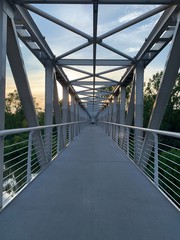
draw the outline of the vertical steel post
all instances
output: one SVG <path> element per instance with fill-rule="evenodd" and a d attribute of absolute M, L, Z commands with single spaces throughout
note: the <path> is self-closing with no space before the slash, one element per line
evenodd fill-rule
<path fill-rule="evenodd" d="M 120 97 L 120 102 L 119 117 L 119 123 L 121 124 L 125 124 L 125 111 L 126 95 L 126 90 L 125 86 L 121 86 Z M 124 129 L 122 126 L 120 129 L 120 145 L 122 149 L 122 147 L 124 136 Z"/>
<path fill-rule="evenodd" d="M 126 133 L 127 131 L 126 135 L 127 133 L 127 140 L 126 144 L 127 144 L 126 148 L 128 159 L 130 155 L 129 154 L 129 145 L 130 147 L 129 140 L 130 142 L 129 131 L 130 131 L 129 128 L 126 128 Z"/>
<path fill-rule="evenodd" d="M 22 57 L 21 49 L 20 47 L 15 24 L 14 19 L 12 19 L 8 18 L 7 25 L 7 54 L 16 85 L 22 105 L 25 116 L 29 127 L 35 127 L 39 125 L 35 108 L 31 91 L 26 71 L 24 61 Z M 37 154 L 39 163 L 42 168 L 46 163 L 47 161 L 45 152 L 44 148 L 44 144 L 42 139 L 41 132 L 37 131 L 35 134 L 38 141 L 35 141 L 34 146 L 35 144 L 35 149 L 37 149 Z"/>
<path fill-rule="evenodd" d="M 111 99 L 109 106 L 109 122 L 111 122 L 112 124 L 113 120 L 113 104 Z M 113 127 L 111 123 L 110 125 L 110 136 L 112 139 L 112 134 L 113 130 L 112 132 Z"/>
<path fill-rule="evenodd" d="M 116 95 L 114 95 L 114 102 L 112 108 L 113 106 L 113 114 L 112 118 L 114 123 L 118 122 L 117 121 L 117 104 L 118 96 Z M 113 125 L 113 136 L 112 137 L 115 142 L 116 136 L 116 127 L 117 126 Z"/>
<path fill-rule="evenodd" d="M 107 117 L 107 122 L 110 122 L 110 103 L 108 107 L 107 106 L 108 110 Z M 107 124 L 107 133 L 110 137 L 110 126 L 111 125 Z"/>
<path fill-rule="evenodd" d="M 159 173 L 158 168 L 159 163 L 158 158 L 158 137 L 156 133 L 153 133 L 154 137 L 154 182 L 156 187 L 158 187 L 159 183 L 159 179 L 158 174 Z"/>
<path fill-rule="evenodd" d="M 52 125 L 53 123 L 53 99 L 54 99 L 53 95 L 54 91 L 54 71 L 53 67 L 51 63 L 47 61 L 45 65 L 45 125 Z M 52 128 L 46 128 L 45 131 L 45 149 L 48 162 L 49 161 L 51 161 L 52 155 Z"/>
<path fill-rule="evenodd" d="M 125 124 L 125 110 L 126 96 L 126 88 L 123 86 L 121 86 L 120 97 L 120 104 L 119 119 L 119 123 L 121 124 Z"/>
<path fill-rule="evenodd" d="M 59 101 L 58 91 L 57 86 L 57 81 L 55 77 L 54 79 L 54 91 L 53 95 L 54 99 L 53 101 L 54 115 L 56 124 L 60 124 L 62 120 L 61 115 L 61 111 Z"/>
<path fill-rule="evenodd" d="M 137 64 L 135 74 L 135 109 L 134 118 L 135 126 L 138 127 L 143 127 L 143 106 L 144 108 L 143 101 L 143 94 L 144 76 L 144 66 L 143 62 L 141 62 Z M 140 130 L 135 130 L 135 137 L 134 141 L 135 151 L 135 156 L 134 156 L 136 164 L 138 161 L 140 156 L 141 146 L 142 145 L 141 143 L 143 135 L 143 132 Z"/>
<path fill-rule="evenodd" d="M 78 121 L 77 118 L 77 106 L 78 104 L 76 100 L 75 99 L 74 106 L 74 121 L 77 122 Z M 74 125 L 74 135 L 77 136 L 78 134 L 78 127 L 76 123 Z"/>
<path fill-rule="evenodd" d="M 81 105 L 77 104 L 77 121 L 80 121 L 80 106 Z M 80 133 L 80 127 L 79 123 L 77 124 L 78 134 Z"/>
<path fill-rule="evenodd" d="M 74 122 L 75 120 L 75 100 L 74 96 L 71 96 L 71 109 L 70 107 L 71 111 L 71 121 Z M 71 125 L 71 140 L 73 140 L 74 136 L 74 125 L 75 124 Z"/>
<path fill-rule="evenodd" d="M 125 121 L 126 125 L 132 125 L 134 112 L 134 103 L 135 87 L 135 80 L 133 80 L 132 87 L 131 91 L 129 104 L 127 112 L 126 119 Z"/>
<path fill-rule="evenodd" d="M 6 56 L 7 36 L 7 16 L 4 11 L 4 1 L 2 0 L 0 2 L 0 94 L 1 98 L 0 103 L 0 130 L 4 130 L 5 126 L 5 94 L 6 76 Z M 2 207 L 2 203 L 3 185 L 3 174 L 4 154 L 4 138 L 2 137 L 0 137 L 0 208 Z"/>
<path fill-rule="evenodd" d="M 28 147 L 28 154 L 27 169 L 27 184 L 29 184 L 31 180 L 31 168 L 32 162 L 31 164 L 32 158 L 31 160 L 32 152 L 32 137 L 34 132 L 32 130 L 29 134 Z"/>
<path fill-rule="evenodd" d="M 61 130 L 59 125 L 57 128 L 57 143 L 56 147 L 57 155 L 59 154 L 60 150 L 58 149 L 60 149 L 59 145 L 60 147 L 60 142 Z"/>
<path fill-rule="evenodd" d="M 68 121 L 68 111 L 69 99 L 68 92 L 69 94 L 69 89 L 67 85 L 63 85 L 62 88 L 63 86 L 63 97 L 62 112 L 62 116 L 63 120 L 62 121 L 63 123 L 67 123 Z M 67 130 L 67 126 L 63 126 L 63 134 L 64 142 L 64 146 L 66 146 Z"/>
<path fill-rule="evenodd" d="M 180 37 L 180 11 L 177 15 L 177 21 L 173 38 L 171 44 L 169 55 L 168 55 L 166 63 L 161 82 L 156 98 L 150 118 L 148 126 L 148 128 L 157 129 L 159 129 L 168 103 L 171 93 L 176 81 L 180 65 L 180 53 L 179 49 Z M 147 160 L 144 159 L 143 158 L 147 152 L 146 148 L 149 142 L 152 138 L 152 135 L 147 133 L 144 140 L 143 147 L 141 154 L 141 156 L 139 162 L 142 168 L 145 168 L 147 164 Z M 142 165 L 142 162 L 145 160 L 145 164 Z M 150 152 L 150 150 L 147 151 Z M 146 159 L 148 159 L 147 156 Z"/>

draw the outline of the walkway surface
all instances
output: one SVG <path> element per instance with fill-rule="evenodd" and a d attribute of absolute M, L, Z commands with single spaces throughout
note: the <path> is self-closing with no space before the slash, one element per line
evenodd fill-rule
<path fill-rule="evenodd" d="M 180 240 L 180 214 L 168 201 L 137 168 L 133 163 L 126 158 L 104 133 L 101 129 L 93 125 L 84 130 L 68 148 L 38 177 L 0 213 L 0 240 L 109 240 Z"/>

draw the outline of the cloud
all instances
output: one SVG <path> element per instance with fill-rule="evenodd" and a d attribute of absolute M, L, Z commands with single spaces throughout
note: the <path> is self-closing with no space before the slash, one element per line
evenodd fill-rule
<path fill-rule="evenodd" d="M 133 12 L 132 12 L 123 16 L 119 17 L 118 22 L 121 23 L 127 22 L 141 15 L 143 13 L 139 11 L 135 11 Z"/>
<path fill-rule="evenodd" d="M 129 53 L 133 53 L 138 52 L 139 48 L 140 47 L 130 47 L 126 49 L 125 52 Z"/>
<path fill-rule="evenodd" d="M 72 26 L 81 30 L 82 31 L 84 31 L 89 34 L 92 34 L 93 25 L 92 18 L 92 6 L 90 5 L 84 5 L 76 4 L 68 5 L 60 5 L 54 4 L 52 5 L 46 4 L 41 5 L 43 4 L 38 5 L 38 4 L 35 6 L 42 10 L 66 23 Z M 49 31 L 51 31 L 51 29 L 46 29 Z"/>
<path fill-rule="evenodd" d="M 134 6 L 126 5 L 99 5 L 98 18 L 98 36 L 121 25 L 156 7 L 155 5 L 132 5 Z M 68 5 L 36 4 L 37 7 L 42 10 L 63 21 L 80 30 L 92 35 L 93 23 L 92 19 L 93 11 L 92 5 L 79 5 L 81 4 L 73 5 Z M 150 31 L 153 27 L 158 18 L 158 14 L 138 24 L 131 26 L 130 28 L 120 32 L 104 40 L 104 42 L 131 56 L 137 55 L 136 54 L 142 44 L 148 36 Z M 86 40 L 78 35 L 51 22 L 34 14 L 32 14 L 37 24 L 49 45 L 56 56 L 60 55 L 73 48 L 85 42 Z M 28 59 L 25 54 L 25 61 L 28 71 L 29 78 L 31 82 L 32 91 L 34 95 L 43 94 L 44 82 L 44 75 L 40 74 L 40 71 L 45 72 L 42 68 L 32 56 L 28 57 Z M 69 57 L 85 58 L 92 57 L 92 45 L 91 47 L 84 49 Z M 107 51 L 98 47 L 98 52 L 97 54 L 99 58 L 113 57 L 110 52 Z M 65 70 L 66 74 L 72 79 L 78 77 L 78 74 L 72 71 Z M 35 73 L 30 74 L 30 70 Z M 82 89 L 79 87 L 74 87 L 77 89 Z M 152 73 L 152 70 L 148 71 Z"/>

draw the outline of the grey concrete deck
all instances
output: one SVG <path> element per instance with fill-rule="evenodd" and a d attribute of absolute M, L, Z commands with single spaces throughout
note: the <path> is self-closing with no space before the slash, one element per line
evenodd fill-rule
<path fill-rule="evenodd" d="M 68 148 L 64 151 L 60 157 L 56 160 L 33 182 L 7 207 L 0 213 L 0 240 L 157 240 L 180 240 L 180 214 L 168 201 L 124 155 L 119 150 L 103 132 L 100 128 L 93 125 L 84 130 Z"/>

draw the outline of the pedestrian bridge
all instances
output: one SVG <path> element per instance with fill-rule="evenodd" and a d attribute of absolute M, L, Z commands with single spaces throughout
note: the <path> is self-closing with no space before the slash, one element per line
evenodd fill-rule
<path fill-rule="evenodd" d="M 137 240 L 154 239 L 180 240 L 180 133 L 159 130 L 168 104 L 172 105 L 170 110 L 179 114 L 179 92 L 174 92 L 177 82 L 180 66 L 180 0 L 4 0 L 0 0 L 0 172 L 0 240 L 42 240 L 57 239 L 68 240 L 72 239 L 83 240 Z M 153 87 L 148 85 L 150 95 L 144 95 L 144 88 L 147 78 L 147 68 L 153 65 L 152 76 L 164 60 L 163 66 L 158 71 L 164 70 L 161 79 L 155 79 Z M 37 91 L 39 95 L 44 90 L 44 119 L 43 125 L 39 120 L 32 93 Z M 6 92 L 9 79 L 14 80 L 20 101 L 15 106 L 11 100 L 7 106 Z M 10 129 L 6 125 L 6 117 L 11 116 L 12 124 L 16 109 L 27 128 Z M 31 91 L 33 84 L 38 88 Z M 58 92 L 59 87 L 62 91 L 60 97 Z"/>
<path fill-rule="evenodd" d="M 173 205 L 171 200 L 162 193 L 161 183 L 159 184 L 160 188 L 147 177 L 134 162 L 127 157 L 128 152 L 127 145 L 122 149 L 118 146 L 117 141 L 118 126 L 113 126 L 117 128 L 105 129 L 115 136 L 111 140 L 103 129 L 96 125 L 88 125 L 83 123 L 81 133 L 62 151 L 60 155 L 54 157 L 54 160 L 45 167 L 43 171 L 22 191 L 18 195 L 14 200 L 10 202 L 0 215 L 0 239 L 5 240 L 16 239 L 20 240 L 29 239 L 67 239 L 113 239 L 136 240 L 145 239 L 167 239 L 175 240 L 179 239 L 180 233 L 179 223 L 180 219 L 178 208 Z M 71 136 L 81 128 L 78 129 L 72 128 Z M 60 142 L 56 141 L 51 148 L 54 149 L 55 145 Z M 28 168 L 26 162 L 24 167 Z M 26 179 L 33 178 L 26 176 Z M 116 140 L 116 145 L 112 140 Z"/>

